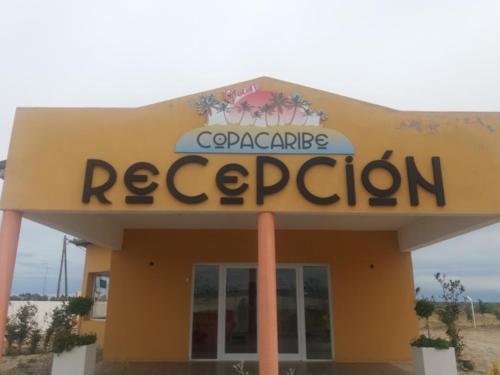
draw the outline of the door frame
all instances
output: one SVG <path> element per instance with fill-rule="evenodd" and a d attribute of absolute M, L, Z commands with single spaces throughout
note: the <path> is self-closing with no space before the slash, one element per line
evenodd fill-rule
<path fill-rule="evenodd" d="M 257 341 L 257 353 L 225 353 L 225 322 L 226 292 L 227 268 L 254 268 L 258 274 L 257 263 L 231 263 L 200 262 L 192 264 L 191 283 L 191 300 L 189 325 L 189 361 L 258 361 L 258 338 Z M 297 312 L 298 354 L 293 354 L 289 353 L 285 354 L 279 354 L 279 361 L 331 361 L 335 359 L 333 324 L 333 303 L 331 291 L 331 274 L 329 264 L 319 263 L 277 263 L 277 269 L 295 269 Z M 332 353 L 330 359 L 307 359 L 306 343 L 303 271 L 303 266 L 319 266 L 326 267 L 328 278 L 329 311 L 330 329 L 330 337 Z M 218 297 L 217 347 L 217 357 L 214 359 L 192 359 L 192 331 L 194 307 L 194 282 L 196 266 L 201 266 L 203 265 L 210 265 L 218 267 L 218 286 L 219 290 Z"/>

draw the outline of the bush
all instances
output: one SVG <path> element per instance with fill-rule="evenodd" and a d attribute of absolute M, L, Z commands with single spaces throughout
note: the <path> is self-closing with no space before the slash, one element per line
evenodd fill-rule
<path fill-rule="evenodd" d="M 69 314 L 71 314 L 79 316 L 83 316 L 87 315 L 90 311 L 92 307 L 93 303 L 92 299 L 88 297 L 74 297 L 69 300 L 67 309 Z"/>
<path fill-rule="evenodd" d="M 431 338 L 424 335 L 421 335 L 418 339 L 412 340 L 411 345 L 416 347 L 433 348 L 440 350 L 444 350 L 449 348 L 452 346 L 450 341 L 445 339 L 439 338 Z"/>
<path fill-rule="evenodd" d="M 488 304 L 484 302 L 480 299 L 478 301 L 478 310 L 481 315 L 483 315 L 489 312 L 489 308 Z"/>
<path fill-rule="evenodd" d="M 30 336 L 34 330 L 38 329 L 38 325 L 35 319 L 38 309 L 36 306 L 28 302 L 18 308 L 13 317 L 9 318 L 6 323 L 6 328 L 5 337 L 7 341 L 7 353 L 12 354 L 13 350 L 13 342 L 17 343 L 17 352 L 21 353 L 23 345 Z"/>
<path fill-rule="evenodd" d="M 470 305 L 467 302 L 464 308 L 464 310 L 466 315 L 466 319 L 469 321 L 473 321 L 472 309 Z"/>
<path fill-rule="evenodd" d="M 52 312 L 52 317 L 50 325 L 46 331 L 44 339 L 44 346 L 45 350 L 47 350 L 53 335 L 62 334 L 70 334 L 72 325 L 71 324 L 71 318 L 68 313 L 68 309 L 66 304 L 55 307 Z"/>
<path fill-rule="evenodd" d="M 16 341 L 17 337 L 17 326 L 14 322 L 12 318 L 8 317 L 7 318 L 5 330 L 5 338 L 7 342 L 6 354 L 9 355 L 13 353 L 13 343 Z"/>
<path fill-rule="evenodd" d="M 431 337 L 430 332 L 429 323 L 428 319 L 433 313 L 435 309 L 435 303 L 433 300 L 425 299 L 427 298 L 423 298 L 416 301 L 415 308 L 416 313 L 419 318 L 425 319 L 426 328 L 428 333 L 428 337 L 430 338 Z"/>
<path fill-rule="evenodd" d="M 35 329 L 31 332 L 29 340 L 30 348 L 30 354 L 35 354 L 38 348 L 38 346 L 42 338 L 41 330 L 39 329 Z"/>
<path fill-rule="evenodd" d="M 69 334 L 59 334 L 55 336 L 53 344 L 53 351 L 58 354 L 67 351 L 71 351 L 73 348 L 81 346 L 88 345 L 95 343 L 97 338 L 95 334 L 85 334 L 81 335 Z"/>
<path fill-rule="evenodd" d="M 442 290 L 442 294 L 441 298 L 443 302 L 438 309 L 439 320 L 446 325 L 446 333 L 448 336 L 452 345 L 455 349 L 456 356 L 459 357 L 464 349 L 464 342 L 456 323 L 459 317 L 460 311 L 460 305 L 459 301 L 462 294 L 466 291 L 460 280 L 448 280 L 445 275 L 435 274 L 435 278 L 441 286 Z"/>
<path fill-rule="evenodd" d="M 500 309 L 497 309 L 495 312 L 496 319 L 499 320 L 500 320 Z"/>

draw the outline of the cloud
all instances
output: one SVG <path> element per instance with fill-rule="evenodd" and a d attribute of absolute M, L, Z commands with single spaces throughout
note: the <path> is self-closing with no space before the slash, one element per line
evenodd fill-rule
<path fill-rule="evenodd" d="M 414 270 L 415 285 L 421 287 L 424 295 L 439 294 L 439 285 L 434 279 L 433 275 L 438 272 L 446 274 L 449 278 L 461 280 L 470 296 L 492 301 L 500 301 L 500 224 L 496 224 L 481 229 L 416 251 L 412 254 Z"/>
<path fill-rule="evenodd" d="M 229 1 L 197 2 L 190 0 L 176 2 L 174 12 L 170 3 L 163 1 L 90 1 L 78 3 L 55 0 L 48 2 L 4 2 L 0 16 L 1 53 L 0 76 L 0 159 L 6 158 L 15 108 L 22 106 L 140 106 L 213 88 L 263 75 L 268 75 L 394 108 L 412 110 L 500 111 L 500 86 L 498 41 L 500 4 L 494 1 L 481 3 L 452 1 L 424 2 L 418 0 L 365 2 L 307 2 Z M 432 274 L 439 271 L 461 278 L 474 295 L 485 294 L 500 301 L 500 294 L 494 290 L 499 268 L 498 226 L 442 243 L 413 254 L 416 284 L 434 291 Z M 38 290 L 46 262 L 50 266 L 47 284 L 54 291 L 63 234 L 24 220 L 14 283 L 14 292 Z M 78 289 L 83 265 L 83 251 L 71 248 L 68 253 L 73 291 Z M 306 27 L 312 20 L 315 27 Z"/>

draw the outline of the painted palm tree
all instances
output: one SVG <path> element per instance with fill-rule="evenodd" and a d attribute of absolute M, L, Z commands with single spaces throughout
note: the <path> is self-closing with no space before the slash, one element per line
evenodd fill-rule
<path fill-rule="evenodd" d="M 252 115 L 253 121 L 253 125 L 255 125 L 258 119 L 260 119 L 262 116 L 262 112 L 259 110 L 255 111 L 253 111 L 251 115 Z"/>
<path fill-rule="evenodd" d="M 205 95 L 200 97 L 197 101 L 194 102 L 194 105 L 200 115 L 208 115 L 208 116 L 212 115 L 212 110 L 218 108 L 219 103 L 218 101 L 213 94 L 208 94 L 210 95 Z"/>
<path fill-rule="evenodd" d="M 251 113 L 253 106 L 252 106 L 246 101 L 241 101 L 238 105 L 238 110 L 241 112 L 241 116 L 239 120 L 238 125 L 241 125 L 242 119 L 243 121 L 244 116 L 247 112 Z"/>
<path fill-rule="evenodd" d="M 277 114 L 277 125 L 280 125 L 280 116 L 283 112 L 284 107 L 285 108 L 289 108 L 290 106 L 290 100 L 282 93 L 272 93 L 272 98 L 271 96 L 270 102 L 271 106 L 276 110 Z"/>
<path fill-rule="evenodd" d="M 319 115 L 320 123 L 324 122 L 327 118 L 327 114 L 325 112 L 321 111 L 317 111 L 316 114 L 318 117 Z"/>
<path fill-rule="evenodd" d="M 227 125 L 230 125 L 230 123 L 227 117 L 227 113 L 230 113 L 230 104 L 228 101 L 224 100 L 218 104 L 217 109 L 218 112 L 222 112 L 224 117 L 224 119 Z"/>
<path fill-rule="evenodd" d="M 304 111 L 309 107 L 311 103 L 309 101 L 305 100 L 303 96 L 297 93 L 290 95 L 290 104 L 293 109 L 292 115 L 288 125 L 292 125 L 293 122 L 296 116 L 297 110 L 300 109 Z"/>
<path fill-rule="evenodd" d="M 260 108 L 260 112 L 264 114 L 264 115 L 266 126 L 269 126 L 268 120 L 268 116 L 273 114 L 274 110 L 274 108 L 270 103 L 266 103 L 261 107 Z"/>
<path fill-rule="evenodd" d="M 302 124 L 303 125 L 305 125 L 307 122 L 310 116 L 311 116 L 315 113 L 310 108 L 306 108 L 304 111 L 304 120 Z"/>

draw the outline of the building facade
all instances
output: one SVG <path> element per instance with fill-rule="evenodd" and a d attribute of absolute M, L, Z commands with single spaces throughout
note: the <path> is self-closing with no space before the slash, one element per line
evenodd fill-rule
<path fill-rule="evenodd" d="M 93 311 L 81 324 L 82 332 L 96 332 L 106 361 L 258 360 L 272 367 L 276 360 L 333 360 L 341 362 L 410 361 L 409 341 L 417 336 L 411 251 L 500 220 L 500 113 L 447 113 L 398 111 L 266 77 L 139 108 L 22 108 L 17 111 L 8 158 L 1 206 L 11 218 L 2 227 L 3 254 L 15 254 L 16 224 L 22 216 L 89 241 L 81 292 L 95 299 Z M 2 262 L 0 267 L 8 271 L 12 262 Z"/>

